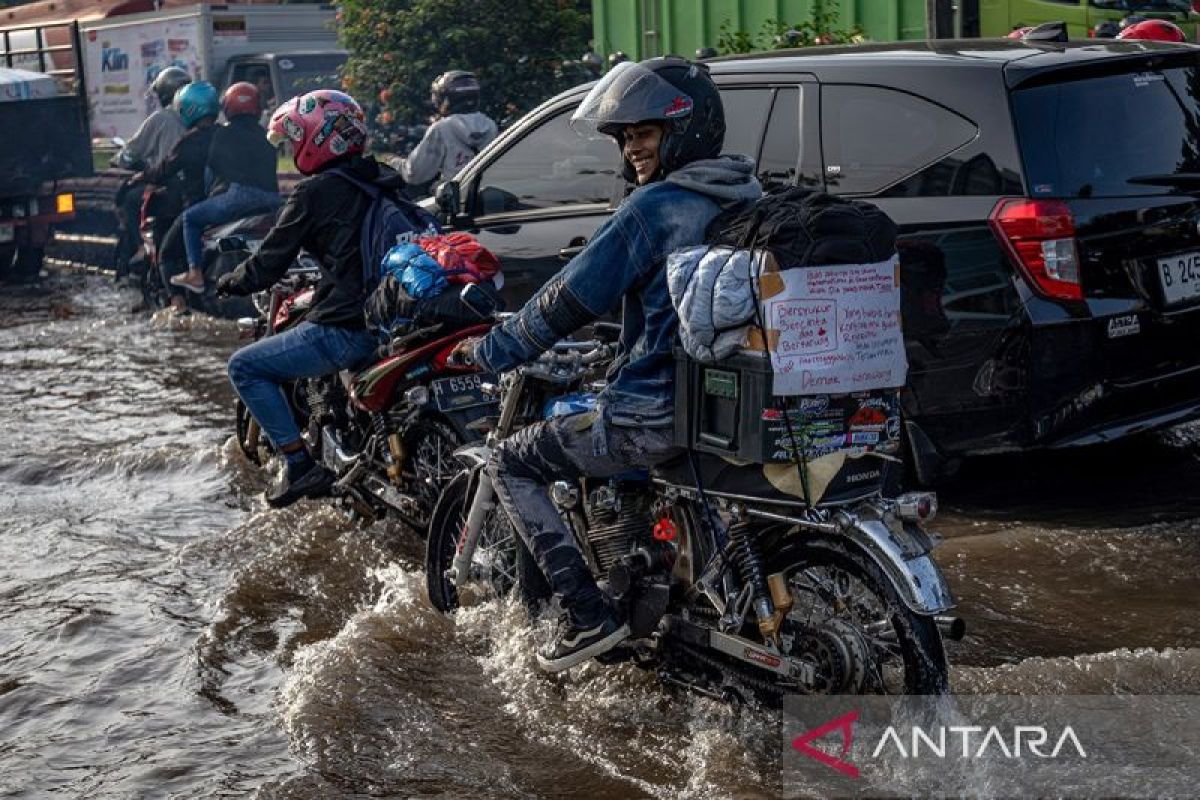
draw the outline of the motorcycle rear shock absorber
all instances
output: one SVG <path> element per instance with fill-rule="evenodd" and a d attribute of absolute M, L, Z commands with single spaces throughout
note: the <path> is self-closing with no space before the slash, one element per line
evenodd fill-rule
<path fill-rule="evenodd" d="M 744 585 L 751 587 L 752 602 L 760 633 L 765 641 L 776 641 L 778 637 L 779 622 L 768 584 L 761 556 L 758 549 L 752 525 L 744 520 L 737 520 L 729 527 L 729 534 L 734 548 L 734 558 Z"/>
<path fill-rule="evenodd" d="M 403 483 L 403 477 L 402 473 L 405 456 L 404 446 L 400 435 L 390 429 L 387 417 L 384 413 L 376 412 L 371 414 L 371 421 L 373 433 L 380 442 L 386 443 L 386 449 L 381 454 L 386 466 L 386 470 L 389 480 L 399 489 Z"/>

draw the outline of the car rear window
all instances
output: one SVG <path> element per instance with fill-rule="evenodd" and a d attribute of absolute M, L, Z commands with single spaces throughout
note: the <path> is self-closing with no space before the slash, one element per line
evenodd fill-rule
<path fill-rule="evenodd" d="M 1172 192 L 1173 188 L 1132 182 L 1131 178 L 1200 172 L 1200 67 L 1186 66 L 1113 74 L 1016 90 L 1012 100 L 1027 185 L 1032 196 L 1078 198 L 1140 195 Z"/>

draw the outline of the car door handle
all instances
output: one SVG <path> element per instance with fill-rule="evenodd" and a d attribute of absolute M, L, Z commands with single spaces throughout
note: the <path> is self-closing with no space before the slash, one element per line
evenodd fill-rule
<path fill-rule="evenodd" d="M 569 245 L 559 250 L 559 258 L 564 261 L 568 261 L 573 258 L 585 249 L 586 245 L 586 240 L 581 239 L 577 239 L 572 241 Z"/>

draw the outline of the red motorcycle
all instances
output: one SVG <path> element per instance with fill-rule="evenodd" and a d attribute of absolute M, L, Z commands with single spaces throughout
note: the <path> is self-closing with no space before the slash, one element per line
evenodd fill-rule
<path fill-rule="evenodd" d="M 496 379 L 474 367 L 450 362 L 449 357 L 459 341 L 488 332 L 493 324 L 494 301 L 473 285 L 463 289 L 459 303 L 479 322 L 472 324 L 442 322 L 419 327 L 381 346 L 374 364 L 361 370 L 301 380 L 284 387 L 286 397 L 312 453 L 338 477 L 333 492 L 356 517 L 368 523 L 389 515 L 423 532 L 442 488 L 462 468 L 454 454 L 459 447 L 482 438 L 475 423 L 496 416 L 498 401 L 484 393 L 483 385 Z M 313 273 L 295 271 L 268 292 L 254 298 L 262 313 L 258 319 L 239 320 L 244 333 L 255 338 L 276 334 L 299 323 L 312 303 Z M 269 443 L 239 399 L 237 407 L 239 446 L 254 463 L 263 463 L 270 450 Z"/>

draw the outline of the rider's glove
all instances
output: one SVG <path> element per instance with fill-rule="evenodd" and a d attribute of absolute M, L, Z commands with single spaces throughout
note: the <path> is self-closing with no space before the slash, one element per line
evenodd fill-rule
<path fill-rule="evenodd" d="M 479 344 L 482 340 L 481 337 L 470 337 L 459 342 L 447 359 L 447 363 L 453 366 L 474 366 L 476 363 L 476 350 Z"/>
<path fill-rule="evenodd" d="M 239 296 L 245 296 L 250 294 L 237 280 L 233 272 L 228 272 L 223 275 L 217 280 L 215 290 L 218 297 Z"/>

